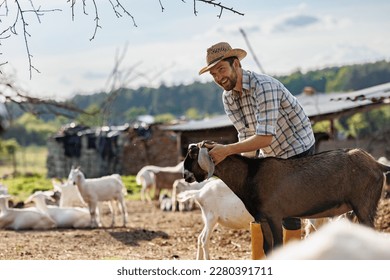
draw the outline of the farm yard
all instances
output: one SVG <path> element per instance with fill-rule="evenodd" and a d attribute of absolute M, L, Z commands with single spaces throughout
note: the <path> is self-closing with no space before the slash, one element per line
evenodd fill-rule
<path fill-rule="evenodd" d="M 126 228 L 121 227 L 109 228 L 110 220 L 109 212 L 103 214 L 103 228 L 77 230 L 73 229 L 37 231 L 22 231 L 0 230 L 0 260 L 171 260 L 175 259 L 182 260 L 196 259 L 197 238 L 203 227 L 200 209 L 186 212 L 168 212 L 160 210 L 157 203 L 144 203 L 139 200 L 127 200 L 127 205 L 129 216 L 129 220 Z M 251 255 L 249 230 L 232 230 L 218 226 L 211 237 L 210 253 L 211 259 L 222 260 L 249 260 Z M 377 230 L 390 233 L 390 199 L 382 199 L 379 204 L 376 225 Z M 120 225 L 120 215 L 117 215 L 117 224 Z"/>

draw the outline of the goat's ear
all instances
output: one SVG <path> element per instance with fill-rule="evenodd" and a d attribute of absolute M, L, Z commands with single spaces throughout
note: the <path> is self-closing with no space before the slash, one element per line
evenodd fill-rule
<path fill-rule="evenodd" d="M 216 142 L 209 140 L 203 140 L 200 144 L 200 148 L 206 148 L 210 150 L 211 149 L 217 144 Z"/>
<path fill-rule="evenodd" d="M 202 147 L 204 148 L 200 148 L 199 152 L 198 161 L 199 166 L 205 171 L 208 172 L 208 179 L 213 175 L 215 168 L 215 166 L 209 155 L 208 150 L 206 147 Z"/>

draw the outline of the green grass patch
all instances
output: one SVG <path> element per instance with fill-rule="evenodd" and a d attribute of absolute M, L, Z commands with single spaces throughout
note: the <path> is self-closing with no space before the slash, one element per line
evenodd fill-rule
<path fill-rule="evenodd" d="M 0 183 L 4 184 L 8 188 L 8 192 L 18 200 L 24 200 L 36 190 L 52 190 L 53 188 L 50 178 L 47 178 L 47 169 L 46 165 L 47 151 L 47 147 L 32 146 L 27 147 L 23 147 L 16 152 L 16 173 L 14 172 L 15 168 L 11 159 L 5 158 L 0 158 L 0 175 L 4 179 L 0 179 Z M 135 176 L 130 175 L 128 176 L 121 176 L 124 184 L 126 187 L 128 194 L 126 198 L 132 200 L 140 199 L 140 190 L 141 186 L 137 185 L 135 180 Z"/>
<path fill-rule="evenodd" d="M 31 176 L 24 176 L 10 177 L 2 180 L 2 183 L 8 188 L 8 192 L 18 200 L 24 200 L 33 193 L 38 190 L 54 190 L 50 179 L 41 174 L 35 174 Z M 132 200 L 136 200 L 140 199 L 140 186 L 136 184 L 135 180 L 135 176 L 131 175 L 129 176 L 121 176 L 124 184 L 127 190 L 127 194 L 126 199 Z"/>

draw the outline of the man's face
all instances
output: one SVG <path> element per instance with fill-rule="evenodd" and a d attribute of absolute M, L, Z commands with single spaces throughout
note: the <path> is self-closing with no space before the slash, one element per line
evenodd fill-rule
<path fill-rule="evenodd" d="M 221 87 L 225 90 L 228 91 L 232 90 L 236 85 L 237 81 L 237 74 L 233 63 L 233 66 L 230 65 L 228 61 L 220 61 L 220 62 L 210 69 L 210 73 L 213 77 L 215 82 Z"/>

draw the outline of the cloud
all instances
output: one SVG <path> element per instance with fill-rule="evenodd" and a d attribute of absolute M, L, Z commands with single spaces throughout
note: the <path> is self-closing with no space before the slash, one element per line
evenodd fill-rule
<path fill-rule="evenodd" d="M 320 19 L 316 17 L 307 15 L 296 15 L 294 16 L 288 17 L 279 22 L 274 25 L 273 30 L 274 31 L 280 31 L 278 32 L 286 31 L 297 28 L 302 28 L 310 26 L 319 22 L 320 22 Z"/>
<path fill-rule="evenodd" d="M 365 63 L 374 61 L 386 58 L 383 55 L 377 51 L 365 45 L 339 44 L 332 46 L 327 50 L 312 58 L 313 62 L 319 65 L 340 65 L 358 63 Z"/>

